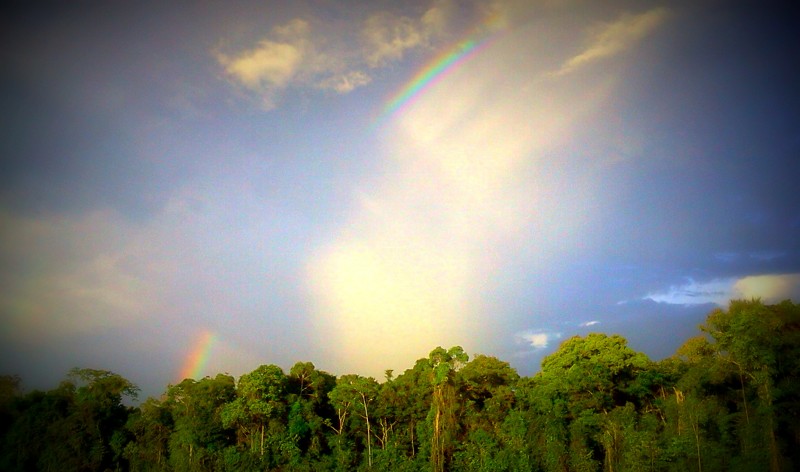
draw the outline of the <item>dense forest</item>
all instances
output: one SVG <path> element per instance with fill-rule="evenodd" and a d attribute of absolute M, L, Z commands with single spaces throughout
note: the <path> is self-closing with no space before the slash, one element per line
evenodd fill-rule
<path fill-rule="evenodd" d="M 642 471 L 799 470 L 800 461 L 800 306 L 788 300 L 774 306 L 752 300 L 731 302 L 728 309 L 710 312 L 698 335 L 686 341 L 672 357 L 656 362 L 628 347 L 624 337 L 597 333 L 568 339 L 542 362 L 540 373 L 523 378 L 505 361 L 479 354 L 470 359 L 461 347 L 437 348 L 399 376 L 388 370 L 383 381 L 357 375 L 335 376 L 315 368 L 311 362 L 298 362 L 287 372 L 274 365 L 264 365 L 238 379 L 222 374 L 168 386 L 161 399 L 148 398 L 137 407 L 126 406 L 123 399 L 137 395 L 136 384 L 110 371 L 75 368 L 54 391 L 19 393 L 20 377 L 4 375 L 0 383 L 0 471 L 157 471 L 326 470 L 609 471 Z"/>

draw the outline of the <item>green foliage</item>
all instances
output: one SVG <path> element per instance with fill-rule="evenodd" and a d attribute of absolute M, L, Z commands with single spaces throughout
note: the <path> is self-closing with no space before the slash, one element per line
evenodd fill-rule
<path fill-rule="evenodd" d="M 258 454 L 259 458 L 264 459 L 267 445 L 271 444 L 271 435 L 275 432 L 269 426 L 273 424 L 272 420 L 282 418 L 286 412 L 286 395 L 288 380 L 281 368 L 274 365 L 263 365 L 252 372 L 241 376 L 236 387 L 236 398 L 222 407 L 220 415 L 223 427 L 236 429 L 239 444 L 245 444 L 251 453 Z"/>
<path fill-rule="evenodd" d="M 286 375 L 278 365 L 264 365 L 234 381 L 230 375 L 185 380 L 169 388 L 160 399 L 149 398 L 135 408 L 123 405 L 125 398 L 136 398 L 137 386 L 111 371 L 73 368 L 66 381 L 53 391 L 22 393 L 18 377 L 0 376 L 0 470 L 133 471 L 349 471 L 354 470 L 433 471 L 704 471 L 795 470 L 800 464 L 800 308 L 789 300 L 774 306 L 752 300 L 732 302 L 727 310 L 714 310 L 701 328 L 701 335 L 687 340 L 672 357 L 655 363 L 628 347 L 624 337 L 594 333 L 569 339 L 543 361 L 540 374 L 522 379 L 509 364 L 494 357 L 477 355 L 471 360 L 461 347 L 437 348 L 398 376 L 388 371 L 384 383 L 357 375 L 336 376 L 317 370 L 311 362 L 297 362 Z"/>
<path fill-rule="evenodd" d="M 3 434 L 0 470 L 87 470 L 94 471 L 124 467 L 126 463 L 122 453 L 127 439 L 124 426 L 132 410 L 121 403 L 123 396 L 135 396 L 138 389 L 135 385 L 113 372 L 87 369 L 73 369 L 70 373 L 71 380 L 63 382 L 57 389 L 46 392 L 35 391 L 23 396 L 18 393 L 18 380 L 12 379 L 11 398 L 4 398 L 6 413 L 13 421 Z"/>
<path fill-rule="evenodd" d="M 234 381 L 231 376 L 219 374 L 214 378 L 207 377 L 198 381 L 187 379 L 177 385 L 168 387 L 166 405 L 171 414 L 174 425 L 169 444 L 169 461 L 174 470 L 181 471 L 214 470 L 216 465 L 222 458 L 222 451 L 231 441 L 234 436 L 229 428 L 222 424 L 221 413 L 224 407 L 235 400 L 235 390 Z"/>

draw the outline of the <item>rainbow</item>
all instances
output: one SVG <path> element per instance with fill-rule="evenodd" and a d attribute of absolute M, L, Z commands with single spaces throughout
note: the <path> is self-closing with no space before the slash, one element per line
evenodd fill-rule
<path fill-rule="evenodd" d="M 201 377 L 209 358 L 212 349 L 217 340 L 217 336 L 212 332 L 208 330 L 203 330 L 200 334 L 186 360 L 180 372 L 178 381 L 189 378 L 196 379 Z"/>
<path fill-rule="evenodd" d="M 396 93 L 386 102 L 376 124 L 380 124 L 389 117 L 410 106 L 424 91 L 430 88 L 486 47 L 491 42 L 492 36 L 479 39 L 470 38 L 461 42 L 437 56 L 421 69 Z"/>

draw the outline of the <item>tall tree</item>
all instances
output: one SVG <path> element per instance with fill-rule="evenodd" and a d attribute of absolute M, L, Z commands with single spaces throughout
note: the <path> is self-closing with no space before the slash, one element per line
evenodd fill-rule
<path fill-rule="evenodd" d="M 312 362 L 297 362 L 290 370 L 288 377 L 288 386 L 287 403 L 291 406 L 288 420 L 289 434 L 297 437 L 299 445 L 303 452 L 317 458 L 324 452 L 326 442 L 324 425 L 334 419 L 335 414 L 328 401 L 328 394 L 336 384 L 336 377 L 324 371 L 317 370 Z"/>
<path fill-rule="evenodd" d="M 646 356 L 629 348 L 625 339 L 618 335 L 609 336 L 597 333 L 592 333 L 584 337 L 574 337 L 565 341 L 557 351 L 544 359 L 539 377 L 542 384 L 546 384 L 554 399 L 565 398 L 569 417 L 570 455 L 570 467 L 576 469 L 593 468 L 597 462 L 603 463 L 606 470 L 616 469 L 623 445 L 619 433 L 619 427 L 609 415 L 616 406 L 624 407 L 627 402 L 636 400 L 632 391 L 638 377 L 651 366 Z"/>
<path fill-rule="evenodd" d="M 785 373 L 797 373 L 797 329 L 800 324 L 799 307 L 788 301 L 770 307 L 757 300 L 732 300 L 727 311 L 719 309 L 710 314 L 701 329 L 710 335 L 714 342 L 712 346 L 717 359 L 730 367 L 738 381 L 740 396 L 740 410 L 743 414 L 739 434 L 741 440 L 743 461 L 755 464 L 762 464 L 761 457 L 766 454 L 772 472 L 783 469 L 787 459 L 782 452 L 778 436 L 779 419 L 782 415 L 780 402 L 786 395 L 776 386 L 784 382 Z M 791 390 L 796 381 L 783 386 L 787 390 Z"/>
<path fill-rule="evenodd" d="M 262 365 L 252 372 L 241 376 L 236 387 L 236 398 L 222 409 L 222 422 L 225 427 L 236 427 L 239 435 L 244 441 L 250 445 L 250 449 L 258 451 L 260 457 L 264 457 L 266 427 L 271 419 L 283 417 L 286 412 L 286 402 L 287 378 L 282 369 L 274 365 Z"/>
<path fill-rule="evenodd" d="M 336 386 L 329 394 L 329 398 L 339 414 L 341 430 L 345 418 L 349 412 L 363 420 L 365 426 L 364 437 L 364 443 L 367 453 L 368 466 L 372 468 L 372 460 L 370 408 L 378 393 L 379 387 L 374 378 L 352 374 L 339 377 Z"/>
<path fill-rule="evenodd" d="M 432 386 L 431 381 L 431 367 L 428 358 L 417 359 L 413 368 L 407 369 L 400 375 L 382 384 L 374 409 L 377 422 L 378 440 L 385 451 L 381 451 L 381 465 L 384 469 L 399 470 L 406 468 L 410 470 L 418 470 L 426 465 L 429 459 L 430 435 L 427 431 L 426 419 L 431 409 Z"/>
<path fill-rule="evenodd" d="M 456 383 L 459 397 L 463 400 L 463 417 L 465 436 L 460 440 L 456 463 L 461 467 L 471 470 L 499 470 L 514 466 L 517 462 L 514 457 L 524 453 L 518 450 L 506 450 L 506 437 L 503 433 L 503 424 L 509 413 L 515 406 L 515 398 L 514 389 L 519 379 L 519 375 L 508 363 L 491 356 L 477 355 L 456 374 Z"/>
<path fill-rule="evenodd" d="M 236 397 L 234 378 L 229 375 L 218 374 L 215 378 L 206 377 L 200 380 L 186 379 L 177 385 L 168 388 L 164 404 L 169 409 L 175 426 L 170 439 L 170 464 L 176 470 L 213 470 L 217 463 L 222 460 L 222 451 L 231 441 L 232 431 L 224 425 L 221 417 L 222 409 Z"/>
<path fill-rule="evenodd" d="M 142 403 L 134 414 L 130 416 L 125 428 L 133 438 L 126 446 L 123 454 L 129 464 L 131 470 L 146 471 L 165 470 L 169 459 L 169 440 L 173 430 L 173 421 L 169 409 L 160 401 L 149 397 L 145 402 Z"/>
<path fill-rule="evenodd" d="M 431 468 L 436 472 L 445 470 L 449 465 L 454 449 L 459 426 L 457 415 L 457 411 L 459 407 L 455 384 L 456 373 L 468 362 L 469 357 L 460 346 L 455 346 L 447 350 L 441 347 L 434 349 L 429 356 L 431 371 L 432 399 L 429 417 L 431 432 Z"/>

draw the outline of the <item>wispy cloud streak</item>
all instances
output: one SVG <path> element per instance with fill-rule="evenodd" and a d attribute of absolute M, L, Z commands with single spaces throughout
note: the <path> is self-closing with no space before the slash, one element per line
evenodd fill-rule
<path fill-rule="evenodd" d="M 788 298 L 797 298 L 800 294 L 800 274 L 767 274 L 765 275 L 753 275 L 736 278 L 714 279 L 702 282 L 689 279 L 685 284 L 672 286 L 665 290 L 650 293 L 642 298 L 661 303 L 684 305 L 714 304 L 725 307 L 731 299 L 738 299 L 761 298 L 769 302 L 775 302 Z"/>
<path fill-rule="evenodd" d="M 668 11 L 664 8 L 657 8 L 638 15 L 624 14 L 617 21 L 599 26 L 591 33 L 586 47 L 581 52 L 565 61 L 557 71 L 553 72 L 552 76 L 563 76 L 586 66 L 617 55 L 625 51 L 660 26 L 668 16 Z"/>

